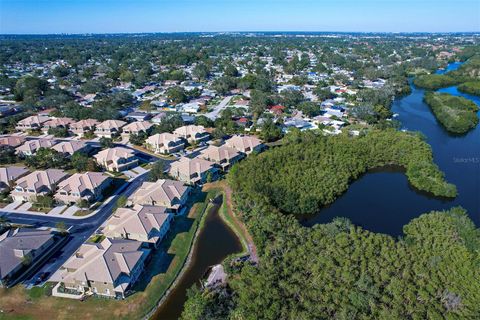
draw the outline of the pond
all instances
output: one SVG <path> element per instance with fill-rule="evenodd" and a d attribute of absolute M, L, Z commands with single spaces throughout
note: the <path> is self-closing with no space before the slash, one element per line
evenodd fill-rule
<path fill-rule="evenodd" d="M 338 199 L 331 205 L 323 209 L 311 219 L 303 222 L 306 226 L 311 226 L 317 223 L 328 223 L 335 217 L 345 217 L 368 230 L 397 236 L 402 234 L 403 225 L 423 213 L 433 210 L 449 209 L 454 206 L 461 206 L 467 210 L 469 215 L 476 224 L 480 226 L 480 125 L 464 135 L 451 135 L 437 122 L 428 105 L 423 102 L 424 90 L 412 86 L 412 94 L 396 99 L 393 104 L 392 111 L 399 115 L 396 119 L 400 121 L 403 129 L 414 131 L 419 131 L 425 135 L 427 141 L 432 147 L 435 162 L 445 174 L 447 181 L 454 183 L 457 187 L 459 195 L 451 201 L 435 198 L 415 190 L 409 185 L 407 179 L 401 171 L 397 169 L 381 170 L 368 173 L 351 185 L 347 192 Z M 480 105 L 480 98 L 459 92 L 455 86 L 439 90 L 468 98 Z M 449 64 L 446 70 L 454 70 L 459 67 L 459 63 Z"/>

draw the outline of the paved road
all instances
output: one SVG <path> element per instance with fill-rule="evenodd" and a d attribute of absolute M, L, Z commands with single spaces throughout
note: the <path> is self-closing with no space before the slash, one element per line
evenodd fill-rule
<path fill-rule="evenodd" d="M 222 110 L 226 108 L 228 104 L 233 97 L 234 96 L 227 96 L 216 106 L 215 106 L 213 111 L 210 112 L 205 114 L 206 117 L 212 120 L 215 120 L 219 115 Z"/>
<path fill-rule="evenodd" d="M 0 210 L 0 216 L 5 216 L 11 223 L 28 224 L 38 227 L 55 227 L 58 222 L 63 222 L 70 231 L 70 238 L 65 246 L 55 255 L 56 259 L 53 263 L 48 263 L 40 268 L 26 285 L 32 284 L 34 280 L 43 272 L 49 272 L 52 274 L 80 247 L 82 243 L 90 237 L 105 221 L 112 213 L 112 210 L 116 203 L 118 196 L 123 195 L 127 197 L 131 195 L 148 177 L 148 172 L 137 177 L 126 185 L 125 189 L 117 194 L 93 216 L 82 220 L 76 220 L 44 216 L 36 216 L 5 211 Z"/>

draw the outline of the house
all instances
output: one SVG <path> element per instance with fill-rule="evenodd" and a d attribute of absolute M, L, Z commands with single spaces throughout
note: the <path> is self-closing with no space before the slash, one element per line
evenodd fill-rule
<path fill-rule="evenodd" d="M 19 146 L 25 142 L 25 137 L 19 136 L 3 136 L 5 137 L 0 137 L 0 146 L 9 146 L 14 148 Z"/>
<path fill-rule="evenodd" d="M 281 105 L 275 105 L 269 108 L 270 112 L 276 115 L 280 115 L 284 113 L 286 108 L 285 106 Z"/>
<path fill-rule="evenodd" d="M 0 286 L 7 286 L 17 276 L 31 268 L 35 266 L 39 258 L 51 249 L 55 242 L 55 237 L 50 231 L 44 230 L 39 230 L 27 228 L 11 229 L 4 232 L 0 235 Z"/>
<path fill-rule="evenodd" d="M 173 134 L 180 138 L 182 138 L 186 140 L 191 143 L 196 143 L 208 140 L 209 139 L 209 135 L 208 133 L 203 126 L 193 125 L 188 125 L 177 128 L 173 132 Z"/>
<path fill-rule="evenodd" d="M 152 114 L 143 112 L 130 112 L 132 113 L 128 113 L 125 117 L 127 120 L 136 121 L 146 121 L 152 118 Z"/>
<path fill-rule="evenodd" d="M 230 147 L 235 149 L 240 152 L 247 154 L 254 152 L 254 151 L 259 152 L 263 150 L 264 146 L 261 141 L 257 137 L 253 136 L 238 135 L 234 135 L 229 139 L 225 141 L 225 144 Z"/>
<path fill-rule="evenodd" d="M 136 158 L 133 150 L 121 147 L 115 147 L 113 148 L 109 148 L 101 151 L 94 156 L 98 164 L 100 165 L 109 171 L 122 171 L 137 166 L 139 160 Z"/>
<path fill-rule="evenodd" d="M 111 138 L 120 134 L 120 132 L 121 128 L 127 124 L 126 122 L 119 120 L 107 120 L 97 125 L 94 133 L 99 137 L 102 137 Z"/>
<path fill-rule="evenodd" d="M 29 156 L 34 155 L 39 148 L 50 148 L 56 144 L 56 140 L 46 139 L 35 139 L 37 140 L 32 140 L 26 141 L 20 146 L 16 148 L 16 154 L 20 156 Z"/>
<path fill-rule="evenodd" d="M 161 206 L 167 208 L 178 215 L 182 210 L 187 201 L 190 192 L 190 188 L 179 181 L 164 179 L 160 179 L 155 182 L 144 182 L 129 199 L 129 203 L 136 205 L 157 206 Z"/>
<path fill-rule="evenodd" d="M 183 141 L 175 135 L 170 133 L 162 133 L 156 134 L 151 136 L 146 139 L 146 143 L 147 149 L 154 152 L 158 154 L 168 154 L 177 152 L 184 149 L 185 145 Z"/>
<path fill-rule="evenodd" d="M 224 145 L 220 146 L 216 146 L 210 145 L 206 150 L 201 151 L 199 157 L 209 161 L 211 161 L 220 166 L 223 171 L 227 170 L 234 164 L 240 160 L 245 156 L 235 149 Z"/>
<path fill-rule="evenodd" d="M 88 144 L 82 141 L 77 141 L 73 140 L 71 141 L 64 141 L 57 144 L 52 147 L 52 149 L 67 156 L 71 156 L 72 155 L 76 152 L 81 152 L 87 154 L 91 148 Z"/>
<path fill-rule="evenodd" d="M 50 118 L 46 116 L 34 115 L 21 120 L 17 122 L 16 129 L 17 130 L 21 131 L 36 130 L 40 130 L 43 124 L 43 123 L 47 122 Z"/>
<path fill-rule="evenodd" d="M 107 221 L 103 233 L 107 238 L 126 239 L 134 240 L 146 243 L 156 248 L 163 239 L 169 230 L 171 222 L 173 219 L 173 214 L 169 212 L 167 208 L 159 206 L 148 206 L 136 205 L 132 208 L 118 208 L 115 212 Z"/>
<path fill-rule="evenodd" d="M 135 121 L 137 122 L 133 122 L 126 125 L 122 128 L 122 136 L 130 136 L 130 134 L 138 134 L 141 132 L 147 133 L 149 129 L 154 125 L 149 122 L 145 121 Z"/>
<path fill-rule="evenodd" d="M 94 132 L 96 126 L 100 124 L 101 123 L 96 120 L 92 119 L 84 119 L 86 120 L 81 120 L 77 122 L 70 124 L 70 130 L 76 135 L 80 137 L 82 137 L 88 132 Z"/>
<path fill-rule="evenodd" d="M 182 105 L 180 108 L 182 112 L 189 113 L 198 113 L 199 109 L 200 111 L 201 105 L 197 102 L 190 102 L 192 103 L 187 103 Z"/>
<path fill-rule="evenodd" d="M 170 167 L 169 174 L 173 177 L 179 180 L 184 182 L 193 184 L 200 183 L 204 183 L 215 179 L 218 170 L 214 167 L 214 163 L 210 161 L 203 159 L 199 158 L 195 158 L 191 159 L 186 157 L 181 157 L 178 161 L 172 162 Z"/>
<path fill-rule="evenodd" d="M 102 197 L 102 192 L 111 184 L 111 179 L 100 172 L 88 172 L 84 173 L 76 173 L 58 184 L 58 190 L 54 196 L 55 200 L 61 203 L 68 204 L 75 204 L 82 200 L 86 200 L 88 202 L 96 201 Z"/>
<path fill-rule="evenodd" d="M 163 120 L 167 118 L 167 114 L 164 112 L 160 112 L 162 113 L 159 113 L 152 118 L 151 121 L 152 122 L 155 124 L 160 124 Z"/>
<path fill-rule="evenodd" d="M 30 172 L 26 169 L 27 168 L 15 166 L 11 166 L 9 167 L 4 167 L 0 168 L 0 192 L 2 192 L 9 189 L 14 186 L 14 182 L 18 179 L 24 176 Z"/>
<path fill-rule="evenodd" d="M 61 285 L 62 283 L 65 288 L 81 293 L 92 293 L 96 295 L 114 298 L 125 298 L 125 294 L 130 287 L 137 281 L 143 270 L 145 262 L 150 253 L 150 250 L 142 247 L 142 243 L 137 241 L 106 238 L 99 243 L 93 243 L 87 242 L 81 245 L 79 249 L 63 264 L 59 271 Z"/>
<path fill-rule="evenodd" d="M 44 170 L 38 170 L 18 179 L 15 187 L 11 193 L 11 195 L 14 201 L 36 201 L 38 195 L 44 196 L 54 192 L 58 183 L 65 179 L 68 175 L 65 171 L 57 169 L 48 169 Z"/>
<path fill-rule="evenodd" d="M 65 118 L 54 118 L 43 123 L 42 127 L 42 131 L 46 132 L 50 129 L 59 128 L 68 128 L 70 124 L 75 123 L 74 119 L 63 117 Z"/>

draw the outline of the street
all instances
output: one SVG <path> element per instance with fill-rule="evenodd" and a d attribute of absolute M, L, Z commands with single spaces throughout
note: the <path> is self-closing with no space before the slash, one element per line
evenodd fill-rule
<path fill-rule="evenodd" d="M 213 111 L 210 112 L 205 114 L 205 116 L 211 120 L 215 120 L 223 109 L 225 109 L 230 101 L 233 97 L 234 96 L 227 96 L 216 106 L 215 106 Z"/>

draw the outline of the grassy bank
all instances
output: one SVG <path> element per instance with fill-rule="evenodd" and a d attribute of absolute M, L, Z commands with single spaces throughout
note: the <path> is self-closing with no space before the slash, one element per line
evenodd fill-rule
<path fill-rule="evenodd" d="M 4 310 L 0 315 L 0 319 L 113 319 L 140 319 L 155 306 L 169 288 L 181 271 L 188 256 L 197 231 L 202 225 L 209 199 L 219 194 L 219 190 L 211 190 L 207 192 L 197 192 L 190 201 L 191 208 L 187 216 L 177 218 L 167 239 L 163 241 L 160 249 L 153 256 L 141 278 L 133 289 L 137 291 L 126 299 L 121 301 L 98 298 L 90 298 L 83 302 L 66 299 L 51 297 L 51 285 L 49 284 L 44 288 L 38 288 L 31 290 L 26 290 L 22 285 L 9 289 L 0 289 L 0 310 Z"/>
<path fill-rule="evenodd" d="M 431 108 L 436 118 L 449 132 L 461 134 L 465 133 L 476 126 L 478 123 L 478 117 L 476 113 L 479 110 L 476 104 L 468 99 L 462 97 L 458 97 L 445 93 L 437 93 L 429 92 L 425 94 L 425 101 Z"/>

